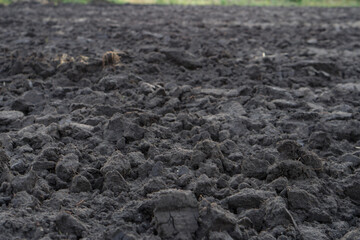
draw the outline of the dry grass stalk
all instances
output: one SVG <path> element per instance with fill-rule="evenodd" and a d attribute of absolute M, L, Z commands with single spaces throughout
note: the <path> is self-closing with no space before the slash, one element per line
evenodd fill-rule
<path fill-rule="evenodd" d="M 103 67 L 109 66 L 113 66 L 113 67 L 120 62 L 120 58 L 118 54 L 119 53 L 117 53 L 113 51 L 109 51 L 107 52 L 103 55 L 102 60 Z"/>

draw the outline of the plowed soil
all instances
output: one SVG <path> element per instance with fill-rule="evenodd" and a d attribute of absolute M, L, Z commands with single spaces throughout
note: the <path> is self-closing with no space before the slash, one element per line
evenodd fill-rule
<path fill-rule="evenodd" d="M 357 8 L 292 8 L 104 5 L 44 5 L 33 3 L 17 3 L 0 9 L 0 239 L 139 239 L 158 240 L 162 239 L 319 240 L 333 239 L 360 240 L 360 14 Z"/>

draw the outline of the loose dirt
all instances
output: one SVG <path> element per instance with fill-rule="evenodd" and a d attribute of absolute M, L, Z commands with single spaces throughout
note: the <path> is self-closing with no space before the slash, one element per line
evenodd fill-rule
<path fill-rule="evenodd" d="M 44 5 L 32 3 L 22 3 L 0 8 L 0 223 L 0 239 L 161 239 L 320 240 L 331 239 L 358 240 L 360 235 L 360 14 L 357 8 L 290 8 L 99 5 Z"/>

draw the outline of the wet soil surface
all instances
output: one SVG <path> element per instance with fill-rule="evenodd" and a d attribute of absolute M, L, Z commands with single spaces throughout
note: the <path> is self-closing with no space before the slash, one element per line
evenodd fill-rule
<path fill-rule="evenodd" d="M 331 239 L 358 240 L 360 234 L 360 9 L 208 7 L 162 6 L 64 5 L 17 4 L 0 8 L 0 143 L 0 239 L 159 239 L 322 240 Z"/>

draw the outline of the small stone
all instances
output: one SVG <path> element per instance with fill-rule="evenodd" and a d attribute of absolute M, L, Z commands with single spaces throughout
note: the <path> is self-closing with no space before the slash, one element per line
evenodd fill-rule
<path fill-rule="evenodd" d="M 324 119 L 325 121 L 338 120 L 348 120 L 352 118 L 353 116 L 353 114 L 351 113 L 340 111 L 334 111 L 330 113 L 325 116 Z"/>
<path fill-rule="evenodd" d="M 319 113 L 315 112 L 308 112 L 302 111 L 298 111 L 293 113 L 292 113 L 290 118 L 296 120 L 310 121 L 309 120 L 315 121 L 320 118 Z"/>
<path fill-rule="evenodd" d="M 159 234 L 162 239 L 191 239 L 195 237 L 194 235 L 198 227 L 198 219 L 199 215 L 198 210 L 198 205 L 195 197 L 193 193 L 189 191 L 171 189 L 160 191 L 157 195 L 157 200 L 155 200 L 154 220 L 155 226 Z"/>
<path fill-rule="evenodd" d="M 325 122 L 324 126 L 331 135 L 333 139 L 334 138 L 338 140 L 342 140 L 345 139 L 352 142 L 356 142 L 356 141 L 360 140 L 360 122 L 357 120 L 352 120 L 354 119 L 350 120 L 346 120 L 346 121 L 341 120 L 337 120 L 329 121 Z"/>
<path fill-rule="evenodd" d="M 267 181 L 271 181 L 280 177 L 285 177 L 289 179 L 303 179 L 308 178 L 314 176 L 316 176 L 314 172 L 301 163 L 300 161 L 289 160 L 287 161 L 282 161 L 273 165 L 268 168 L 267 175 Z"/>
<path fill-rule="evenodd" d="M 286 226 L 292 223 L 291 218 L 291 216 L 286 207 L 286 204 L 282 197 L 276 197 L 266 202 L 265 206 L 265 216 L 264 220 L 266 225 L 267 226 L 272 228 L 279 225 Z"/>
<path fill-rule="evenodd" d="M 250 178 L 253 177 L 261 180 L 266 179 L 268 167 L 270 166 L 269 162 L 265 160 L 257 158 L 245 158 L 242 163 L 242 172 L 245 176 Z"/>
<path fill-rule="evenodd" d="M 211 196 L 214 194 L 215 190 L 213 186 L 214 185 L 211 180 L 207 175 L 203 174 L 196 180 L 194 191 L 194 192 L 197 197 L 204 196 Z"/>
<path fill-rule="evenodd" d="M 0 150 L 0 155 L 2 151 L 4 154 L 5 152 L 3 150 L 9 151 L 11 152 L 14 148 L 14 139 L 7 133 L 0 133 L 0 148 L 4 149 L 2 150 Z"/>
<path fill-rule="evenodd" d="M 45 198 L 48 198 L 51 191 L 51 187 L 50 187 L 45 179 L 41 178 L 39 178 L 34 187 L 32 190 L 32 195 L 36 197 L 37 199 L 41 201 L 45 200 Z"/>
<path fill-rule="evenodd" d="M 337 84 L 333 89 L 334 92 L 338 95 L 345 95 L 358 94 L 360 91 L 360 83 L 346 83 L 344 84 Z"/>
<path fill-rule="evenodd" d="M 0 111 L 0 125 L 4 125 L 13 123 L 14 122 L 23 118 L 24 117 L 24 113 L 19 111 Z"/>
<path fill-rule="evenodd" d="M 263 233 L 263 232 L 258 236 L 258 240 L 276 240 L 276 238 L 268 233 Z"/>
<path fill-rule="evenodd" d="M 19 175 L 13 178 L 11 182 L 12 188 L 13 188 L 13 192 L 16 193 L 22 191 L 24 191 L 31 192 L 33 188 L 34 187 L 38 177 L 34 171 L 31 171 L 24 175 Z"/>
<path fill-rule="evenodd" d="M 260 80 L 262 77 L 261 71 L 262 72 L 259 66 L 257 65 L 252 64 L 247 66 L 246 71 L 247 75 L 253 80 Z"/>
<path fill-rule="evenodd" d="M 202 152 L 206 155 L 206 158 L 218 158 L 222 159 L 223 157 L 223 155 L 220 149 L 220 146 L 215 142 L 211 140 L 207 139 L 196 144 L 195 149 L 196 150 L 198 150 Z"/>
<path fill-rule="evenodd" d="M 184 188 L 189 184 L 191 183 L 193 176 L 193 174 L 185 174 L 181 176 L 177 179 L 177 181 L 176 182 L 179 187 Z"/>
<path fill-rule="evenodd" d="M 45 178 L 50 186 L 51 186 L 56 190 L 62 189 L 64 188 L 68 188 L 68 184 L 62 180 L 56 175 L 51 173 L 48 173 Z"/>
<path fill-rule="evenodd" d="M 289 207 L 293 209 L 296 209 L 309 210 L 313 207 L 315 207 L 318 205 L 318 201 L 315 196 L 311 194 L 304 190 L 300 189 L 289 189 L 287 193 L 288 197 Z"/>
<path fill-rule="evenodd" d="M 272 197 L 276 194 L 271 192 L 261 190 L 257 190 L 246 188 L 241 190 L 237 193 L 227 198 L 226 201 L 228 204 L 230 209 L 237 210 L 238 208 L 243 209 L 255 208 L 259 208 L 260 206 L 267 198 Z"/>
<path fill-rule="evenodd" d="M 54 170 L 56 166 L 56 162 L 49 161 L 43 160 L 45 161 L 37 160 L 32 163 L 32 169 L 35 171 L 50 170 Z"/>
<path fill-rule="evenodd" d="M 104 165 L 100 170 L 103 175 L 105 175 L 107 172 L 115 170 L 119 172 L 121 175 L 126 176 L 130 171 L 131 167 L 129 159 L 125 156 L 119 151 L 114 152 L 110 158 L 108 158 L 108 159 Z"/>
<path fill-rule="evenodd" d="M 126 233 L 126 232 L 120 229 L 117 229 L 109 236 L 104 239 L 109 240 L 136 240 L 140 238 L 139 235 L 130 233 Z M 159 240 L 161 240 L 160 238 Z"/>
<path fill-rule="evenodd" d="M 289 184 L 287 178 L 283 177 L 280 177 L 276 179 L 267 185 L 269 186 L 269 187 L 273 189 L 278 193 L 279 193 L 285 189 L 288 185 Z"/>
<path fill-rule="evenodd" d="M 331 141 L 329 135 L 325 132 L 319 131 L 317 132 L 313 132 L 310 136 L 309 140 L 308 141 L 309 147 L 319 149 L 325 149 L 329 147 L 331 143 Z"/>
<path fill-rule="evenodd" d="M 344 191 L 345 195 L 349 196 L 352 199 L 356 201 L 360 201 L 360 181 L 356 179 L 354 179 L 349 185 L 345 187 Z"/>
<path fill-rule="evenodd" d="M 31 208 L 35 208 L 39 203 L 37 199 L 25 191 L 20 191 L 15 194 L 11 201 L 10 206 L 14 208 L 27 208 L 27 207 Z"/>
<path fill-rule="evenodd" d="M 246 228 L 253 228 L 253 224 L 251 220 L 249 219 L 251 218 L 246 217 L 242 217 L 238 222 L 238 224 Z"/>
<path fill-rule="evenodd" d="M 316 228 L 308 226 L 301 226 L 299 227 L 300 231 L 301 235 L 302 235 L 303 239 L 310 240 L 325 240 L 329 239 L 326 235 L 325 233 L 324 233 L 320 230 Z"/>
<path fill-rule="evenodd" d="M 24 65 L 22 61 L 20 60 L 16 60 L 12 67 L 11 68 L 10 73 L 12 74 L 10 75 L 15 75 L 21 73 L 22 73 L 23 69 L 24 69 Z"/>
<path fill-rule="evenodd" d="M 284 235 L 280 235 L 277 239 L 278 240 L 292 240 L 290 238 Z"/>
<path fill-rule="evenodd" d="M 241 212 L 239 216 L 240 219 L 245 218 L 251 219 L 250 220 L 252 224 L 252 226 L 250 227 L 259 232 L 264 228 L 264 221 L 265 213 L 263 209 L 261 208 L 252 208 Z"/>
<path fill-rule="evenodd" d="M 118 194 L 124 191 L 129 191 L 129 187 L 127 183 L 123 177 L 117 170 L 113 170 L 106 173 L 104 177 L 103 190 L 103 191 L 107 190 L 111 190 L 112 191 L 116 194 Z"/>
<path fill-rule="evenodd" d="M 182 66 L 189 69 L 194 69 L 199 68 L 202 66 L 201 61 L 201 59 L 196 58 L 194 55 L 188 52 L 184 52 L 183 50 L 175 49 L 161 49 L 160 52 L 165 55 L 167 59 L 171 61 L 180 66 Z"/>
<path fill-rule="evenodd" d="M 105 142 L 100 143 L 94 150 L 100 153 L 100 155 L 105 156 L 110 156 L 115 150 L 114 146 L 112 144 L 108 144 L 110 143 L 103 141 Z"/>
<path fill-rule="evenodd" d="M 103 176 L 99 169 L 94 168 L 90 167 L 79 173 L 82 175 L 89 181 L 92 187 L 92 189 L 102 189 L 103 181 Z"/>
<path fill-rule="evenodd" d="M 278 152 L 282 154 L 284 156 L 290 159 L 295 160 L 301 157 L 301 151 L 302 147 L 298 142 L 291 140 L 284 140 L 277 143 L 277 148 Z"/>
<path fill-rule="evenodd" d="M 227 155 L 231 154 L 234 150 L 235 149 L 239 148 L 238 147 L 235 142 L 229 139 L 224 140 L 221 144 L 220 147 L 220 148 L 223 154 L 227 156 Z"/>
<path fill-rule="evenodd" d="M 221 189 L 226 188 L 229 186 L 228 182 L 226 178 L 222 176 L 222 177 L 219 178 L 216 183 L 217 188 Z"/>
<path fill-rule="evenodd" d="M 312 167 L 313 169 L 317 171 L 322 170 L 323 165 L 322 161 L 316 153 L 309 151 L 302 151 L 301 156 L 299 159 L 304 165 Z"/>
<path fill-rule="evenodd" d="M 126 81 L 127 76 L 123 75 L 117 75 L 113 76 L 106 76 L 99 80 L 98 87 L 103 91 L 108 91 L 117 89 L 120 86 L 121 82 Z"/>
<path fill-rule="evenodd" d="M 206 159 L 211 159 L 212 162 L 216 164 L 220 172 L 223 172 L 223 165 L 222 161 L 224 157 L 221 151 L 219 144 L 211 140 L 207 139 L 197 143 L 194 149 L 195 150 L 191 156 L 191 163 L 192 165 L 199 164 L 205 160 Z"/>
<path fill-rule="evenodd" d="M 286 65 L 298 71 L 302 69 L 307 69 L 311 68 L 315 70 L 316 71 L 322 72 L 326 72 L 326 73 L 339 76 L 339 75 L 341 72 L 341 71 L 337 65 L 333 62 L 329 62 L 312 60 L 302 60 L 297 62 Z"/>
<path fill-rule="evenodd" d="M 229 184 L 232 189 L 236 189 L 240 186 L 238 185 L 244 181 L 244 175 L 242 174 L 238 174 L 233 176 L 229 179 Z"/>
<path fill-rule="evenodd" d="M 33 108 L 34 106 L 20 98 L 16 99 L 13 103 L 12 102 L 11 109 L 25 113 L 26 113 L 30 112 Z"/>
<path fill-rule="evenodd" d="M 83 232 L 86 231 L 86 227 L 85 226 L 81 221 L 70 215 L 66 213 L 61 213 L 57 215 L 55 222 L 57 229 L 63 233 L 69 234 L 73 234 L 77 236 L 79 238 L 83 236 Z"/>
<path fill-rule="evenodd" d="M 318 208 L 314 208 L 309 211 L 310 215 L 308 219 L 310 221 L 316 221 L 320 223 L 331 223 L 332 221 L 331 216 L 326 212 Z"/>
<path fill-rule="evenodd" d="M 25 161 L 25 159 L 21 158 L 12 158 L 10 162 L 10 169 L 13 171 L 15 171 L 22 174 L 27 170 L 28 166 L 28 165 Z"/>
<path fill-rule="evenodd" d="M 219 132 L 219 141 L 221 141 L 221 142 L 225 140 L 230 138 L 231 135 L 229 131 L 227 130 L 223 130 Z"/>
<path fill-rule="evenodd" d="M 353 230 L 352 230 L 345 234 L 341 239 L 342 240 L 358 240 L 360 235 L 360 229 L 358 228 Z"/>
<path fill-rule="evenodd" d="M 92 188 L 91 184 L 86 177 L 79 175 L 78 175 L 73 178 L 70 188 L 70 191 L 76 193 L 83 192 L 87 192 L 92 190 Z"/>
<path fill-rule="evenodd" d="M 92 136 L 92 132 L 91 131 L 95 128 L 92 126 L 83 124 L 72 122 L 66 122 L 65 124 L 61 124 L 59 128 L 59 132 L 62 137 L 70 137 L 77 140 L 85 140 L 91 137 Z"/>
<path fill-rule="evenodd" d="M 31 103 L 29 104 L 35 105 L 40 104 L 44 102 L 44 95 L 43 93 L 36 90 L 31 90 L 24 93 L 21 98 L 26 102 Z"/>
<path fill-rule="evenodd" d="M 340 162 L 343 163 L 351 163 L 353 167 L 357 168 L 360 164 L 360 158 L 352 154 L 348 153 L 345 154 L 340 157 Z"/>
<path fill-rule="evenodd" d="M 142 152 L 138 152 L 138 151 L 136 152 L 131 152 L 127 154 L 127 156 L 129 160 L 131 168 L 137 167 L 145 162 L 146 162 L 146 160 L 144 154 Z"/>
<path fill-rule="evenodd" d="M 340 239 L 348 233 L 353 231 L 349 231 L 350 227 L 348 222 L 344 221 L 335 221 L 330 225 L 333 230 L 330 233 L 329 231 L 329 236 L 333 237 L 333 239 L 339 239 L 343 240 L 344 239 Z M 358 240 L 356 237 L 354 240 Z"/>
<path fill-rule="evenodd" d="M 55 73 L 55 68 L 48 63 L 42 62 L 35 61 L 37 62 L 33 62 L 30 64 L 31 66 L 37 74 L 44 78 L 45 78 L 49 77 Z"/>
<path fill-rule="evenodd" d="M 45 160 L 50 161 L 56 162 L 60 160 L 60 154 L 61 150 L 59 148 L 55 147 L 45 147 L 41 152 L 39 158 L 40 160 L 40 158 Z"/>
<path fill-rule="evenodd" d="M 281 109 L 292 108 L 297 108 L 299 107 L 299 103 L 297 103 L 293 101 L 282 99 L 277 99 L 270 102 L 274 104 L 275 104 L 276 107 Z"/>
<path fill-rule="evenodd" d="M 206 207 L 200 209 L 200 220 L 201 218 L 199 229 L 196 236 L 200 239 L 204 239 L 207 234 L 212 231 L 217 231 L 221 232 L 230 233 L 234 231 L 237 224 L 237 219 L 235 215 L 215 204 L 206 204 Z"/>
<path fill-rule="evenodd" d="M 156 178 L 152 179 L 145 184 L 144 187 L 145 194 L 156 192 L 166 188 L 166 185 L 164 181 L 159 178 Z"/>
<path fill-rule="evenodd" d="M 164 174 L 164 166 L 163 162 L 159 161 L 157 162 L 153 165 L 149 174 L 150 177 L 154 177 L 163 176 Z"/>
<path fill-rule="evenodd" d="M 289 160 L 287 159 L 295 160 L 299 160 L 302 156 L 306 154 L 306 151 L 299 142 L 292 140 L 282 140 L 284 141 L 279 141 L 277 144 L 277 149 L 278 151 L 284 159 Z"/>
<path fill-rule="evenodd" d="M 149 174 L 154 164 L 150 159 L 149 161 L 145 162 L 139 166 L 138 167 L 136 171 L 138 175 L 138 176 L 140 179 L 144 179 L 144 178 L 148 177 Z"/>
<path fill-rule="evenodd" d="M 195 150 L 192 154 L 190 160 L 186 161 L 186 165 L 187 165 L 193 169 L 195 170 L 199 168 L 200 164 L 204 162 L 206 159 L 206 154 L 201 151 Z"/>
<path fill-rule="evenodd" d="M 180 166 L 177 171 L 177 175 L 179 176 L 188 175 L 192 173 L 192 171 L 186 166 Z"/>
<path fill-rule="evenodd" d="M 106 139 L 110 141 L 115 141 L 115 142 L 124 137 L 127 141 L 141 140 L 143 137 L 145 133 L 145 129 L 141 127 L 135 123 L 119 114 L 115 114 L 109 121 L 105 128 L 104 137 Z"/>
<path fill-rule="evenodd" d="M 117 140 L 116 145 L 117 149 L 121 150 L 125 148 L 126 144 L 126 139 L 123 137 L 121 137 L 121 138 Z"/>
<path fill-rule="evenodd" d="M 233 238 L 226 232 L 212 232 L 214 231 L 210 232 L 209 236 L 209 240 L 233 240 Z"/>
<path fill-rule="evenodd" d="M 240 183 L 243 183 L 244 179 L 244 175 L 242 174 L 238 174 L 233 176 L 232 176 L 229 181 L 229 184 L 232 189 L 237 189 Z"/>
<path fill-rule="evenodd" d="M 6 151 L 0 150 L 0 187 L 2 183 L 6 181 L 10 181 L 12 175 L 10 171 L 8 166 L 10 161 L 10 159 L 5 152 Z"/>
<path fill-rule="evenodd" d="M 78 156 L 73 153 L 72 153 L 65 155 L 57 164 L 55 170 L 57 176 L 64 181 L 70 181 L 77 171 L 77 170 L 79 166 L 79 161 Z"/>

